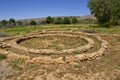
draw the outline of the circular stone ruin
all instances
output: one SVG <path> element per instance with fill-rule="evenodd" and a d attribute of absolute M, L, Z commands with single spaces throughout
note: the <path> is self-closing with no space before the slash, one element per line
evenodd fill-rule
<path fill-rule="evenodd" d="M 39 31 L 19 37 L 18 37 L 3 39 L 3 42 L 7 44 L 3 46 L 7 46 L 10 48 L 8 49 L 3 49 L 4 53 L 8 55 L 8 58 L 15 59 L 22 59 L 28 62 L 32 62 L 49 63 L 65 63 L 78 62 L 86 60 L 90 60 L 98 58 L 98 57 L 103 55 L 105 50 L 108 48 L 108 45 L 106 41 L 102 39 L 101 38 L 101 37 L 94 34 L 83 33 L 76 30 L 76 31 L 71 30 L 71 31 Z M 42 38 L 40 39 L 44 38 L 43 42 L 45 40 L 49 41 L 49 38 L 48 40 L 46 39 L 51 37 L 54 38 L 56 40 L 58 39 L 54 37 L 56 37 L 63 38 L 67 40 L 67 38 L 71 39 L 79 40 L 79 43 L 75 43 L 72 45 L 75 47 L 69 46 L 69 48 L 65 48 L 65 47 L 59 50 L 49 47 L 51 48 L 43 48 L 38 49 L 33 47 L 27 47 L 21 44 L 28 41 L 29 41 L 33 39 Z M 95 50 L 94 50 L 97 44 L 98 41 L 99 43 L 99 48 Z M 80 41 L 86 42 L 85 43 L 84 45 L 81 45 Z M 78 46 L 74 46 L 74 45 L 79 44 Z M 59 46 L 61 45 L 57 44 L 55 45 Z M 58 56 L 56 57 L 52 58 L 54 57 L 52 56 Z M 31 44 L 35 42 L 33 40 L 33 42 Z M 51 41 L 48 43 L 52 43 Z M 9 41 L 9 42 L 7 41 L 8 39 Z M 38 45 L 37 44 L 36 45 L 37 47 Z M 42 47 L 42 43 L 41 45 L 40 45 Z M 63 42 L 58 42 L 61 43 Z M 26 53 L 28 54 L 23 54 Z M 50 40 L 52 40 L 51 38 Z M 32 54 L 32 58 L 31 56 Z M 6 43 L 7 42 L 9 43 Z M 30 42 L 29 43 L 30 45 Z"/>

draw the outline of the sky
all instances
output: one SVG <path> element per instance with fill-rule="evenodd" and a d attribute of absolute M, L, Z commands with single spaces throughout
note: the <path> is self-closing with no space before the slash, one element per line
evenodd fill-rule
<path fill-rule="evenodd" d="M 90 14 L 90 10 L 88 9 L 87 4 L 88 0 L 0 0 L 0 20 L 5 19 L 13 18 L 18 20 L 20 19 L 35 18 L 41 18 L 49 16 L 81 16 L 88 15 Z"/>

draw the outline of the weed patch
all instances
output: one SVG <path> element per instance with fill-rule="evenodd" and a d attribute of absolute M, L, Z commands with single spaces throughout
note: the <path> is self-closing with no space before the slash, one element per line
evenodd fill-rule
<path fill-rule="evenodd" d="M 117 41 L 120 42 L 120 37 L 117 37 Z"/>
<path fill-rule="evenodd" d="M 12 61 L 10 65 L 11 65 L 13 69 L 22 70 L 23 69 L 21 65 L 25 62 L 23 61 L 25 60 L 19 59 L 18 60 Z"/>
<path fill-rule="evenodd" d="M 120 76 L 116 78 L 116 80 L 120 80 Z"/>
<path fill-rule="evenodd" d="M 0 60 L 6 59 L 8 57 L 4 54 L 0 54 Z"/>

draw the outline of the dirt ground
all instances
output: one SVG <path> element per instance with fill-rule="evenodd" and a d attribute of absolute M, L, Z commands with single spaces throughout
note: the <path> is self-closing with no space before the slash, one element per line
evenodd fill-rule
<path fill-rule="evenodd" d="M 5 60 L 0 61 L 0 80 L 120 80 L 120 42 L 119 37 L 105 36 L 101 38 L 105 39 L 109 44 L 109 50 L 104 53 L 107 53 L 103 56 L 95 60 L 82 62 L 73 64 L 49 64 L 31 63 L 25 63 L 25 62 L 20 60 L 14 61 L 8 61 L 7 59 Z"/>

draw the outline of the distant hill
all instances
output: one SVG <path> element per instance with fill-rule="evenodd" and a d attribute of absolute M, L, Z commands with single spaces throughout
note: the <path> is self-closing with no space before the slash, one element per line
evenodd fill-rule
<path fill-rule="evenodd" d="M 21 21 L 25 24 L 31 23 L 29 22 L 33 20 L 36 21 L 39 25 L 42 21 L 43 22 L 47 19 L 45 18 L 31 18 L 33 19 L 28 19 L 18 20 Z M 96 20 L 96 17 L 93 15 L 87 15 L 83 16 L 74 16 L 77 17 L 78 20 Z M 57 16 L 60 17 L 67 17 L 65 16 Z M 73 17 L 71 16 L 66 16 L 69 17 Z M 56 18 L 58 17 L 53 17 Z"/>
<path fill-rule="evenodd" d="M 86 16 L 81 16 L 79 17 L 78 15 L 78 19 L 81 20 L 91 19 L 92 20 L 97 20 L 95 16 L 93 15 L 84 15 Z"/>

